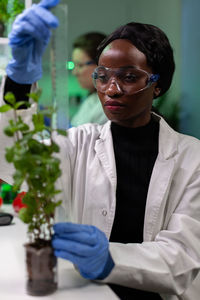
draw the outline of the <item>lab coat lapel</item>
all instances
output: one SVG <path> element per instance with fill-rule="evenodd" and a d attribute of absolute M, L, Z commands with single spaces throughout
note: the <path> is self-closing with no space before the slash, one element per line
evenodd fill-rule
<path fill-rule="evenodd" d="M 156 234 L 160 231 L 162 227 L 165 220 L 165 213 L 166 204 L 175 169 L 175 156 L 178 151 L 178 139 L 177 134 L 161 117 L 160 121 L 159 144 L 159 154 L 154 166 L 149 186 L 146 205 L 144 225 L 144 241 L 150 241 L 154 239 Z"/>
<path fill-rule="evenodd" d="M 164 216 L 166 203 L 174 172 L 174 159 L 164 161 L 160 161 L 158 158 L 155 164 L 152 175 L 149 187 L 147 198 L 145 215 L 144 228 L 144 241 L 149 241 L 153 240 L 156 234 L 162 227 L 164 220 Z"/>
<path fill-rule="evenodd" d="M 114 189 L 116 189 L 116 167 L 114 154 L 112 137 L 110 127 L 110 121 L 108 121 L 104 126 L 101 134 L 99 139 L 96 141 L 95 148 L 96 153 L 98 157 L 111 184 Z"/>

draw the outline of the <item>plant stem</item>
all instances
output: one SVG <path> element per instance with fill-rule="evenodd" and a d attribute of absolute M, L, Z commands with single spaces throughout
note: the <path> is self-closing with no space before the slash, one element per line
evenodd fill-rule
<path fill-rule="evenodd" d="M 16 125 L 17 123 L 17 118 L 18 120 L 17 116 L 17 113 L 15 109 L 14 110 L 14 118 Z M 20 138 L 19 135 L 19 131 L 16 131 L 15 137 L 16 135 L 16 139 L 18 142 Z"/>

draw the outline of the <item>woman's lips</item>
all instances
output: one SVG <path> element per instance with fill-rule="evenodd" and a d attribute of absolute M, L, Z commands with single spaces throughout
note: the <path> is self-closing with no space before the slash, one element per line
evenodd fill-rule
<path fill-rule="evenodd" d="M 114 111 L 118 111 L 124 108 L 125 105 L 117 101 L 113 101 L 109 100 L 107 101 L 106 101 L 104 105 L 106 108 L 106 109 Z"/>

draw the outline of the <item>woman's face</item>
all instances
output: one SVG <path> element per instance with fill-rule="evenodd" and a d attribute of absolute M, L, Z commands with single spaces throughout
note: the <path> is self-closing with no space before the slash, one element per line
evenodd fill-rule
<path fill-rule="evenodd" d="M 92 80 L 92 74 L 95 68 L 96 68 L 96 64 L 91 64 L 87 65 L 86 63 L 91 62 L 92 60 L 85 51 L 79 48 L 75 48 L 72 53 L 72 59 L 75 64 L 75 67 L 73 71 L 73 75 L 75 75 L 80 84 L 82 88 L 89 90 L 91 92 L 93 92 L 95 89 Z"/>
<path fill-rule="evenodd" d="M 137 93 L 133 93 L 130 88 L 130 90 L 125 92 L 114 79 L 109 81 L 107 85 L 106 84 L 106 88 L 103 92 L 98 91 L 98 95 L 102 104 L 105 113 L 108 118 L 112 121 L 126 127 L 136 127 L 143 126 L 149 122 L 150 118 L 150 113 L 153 99 L 154 95 L 159 93 L 159 89 L 156 86 L 156 82 L 146 89 Z M 123 67 L 134 66 L 147 72 L 152 73 L 151 67 L 148 67 L 145 54 L 138 50 L 130 41 L 123 39 L 118 39 L 110 43 L 104 50 L 100 56 L 99 61 L 99 66 L 103 66 L 109 68 L 119 68 Z"/>

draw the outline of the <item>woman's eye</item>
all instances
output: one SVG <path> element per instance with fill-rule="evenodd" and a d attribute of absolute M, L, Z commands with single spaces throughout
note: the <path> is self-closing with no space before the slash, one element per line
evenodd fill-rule
<path fill-rule="evenodd" d="M 138 79 L 137 78 L 135 74 L 127 74 L 124 76 L 124 80 L 128 82 L 134 82 Z"/>
<path fill-rule="evenodd" d="M 106 80 L 106 75 L 104 74 L 99 74 L 98 77 L 99 80 L 103 82 L 107 81 Z"/>

